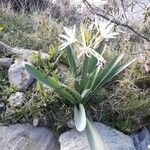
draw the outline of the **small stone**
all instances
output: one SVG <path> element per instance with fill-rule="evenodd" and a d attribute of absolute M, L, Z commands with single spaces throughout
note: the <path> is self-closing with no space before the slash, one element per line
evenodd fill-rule
<path fill-rule="evenodd" d="M 68 71 L 67 73 L 68 69 L 67 66 L 61 63 L 59 63 L 58 68 L 58 74 L 57 74 L 59 81 L 62 81 L 60 82 L 65 83 L 66 80 L 68 80 L 67 75 L 68 77 Z"/>
<path fill-rule="evenodd" d="M 26 68 L 25 67 L 26 64 L 32 65 L 30 63 L 23 61 L 20 62 L 16 62 L 15 64 L 11 65 L 8 71 L 8 75 L 9 81 L 11 86 L 14 86 L 18 88 L 18 90 L 23 91 L 27 90 L 27 88 L 31 85 L 34 80 L 33 76 L 27 72 Z"/>
<path fill-rule="evenodd" d="M 135 148 L 133 144 L 133 141 L 129 136 L 125 135 L 122 133 L 103 124 L 99 123 L 94 123 L 95 126 L 100 136 L 103 143 L 104 149 L 107 150 L 135 150 Z M 77 132 L 76 130 L 73 130 L 66 132 L 62 134 L 59 138 L 60 146 L 61 146 L 60 150 L 90 150 L 90 146 L 89 145 L 86 136 L 84 132 Z"/>
<path fill-rule="evenodd" d="M 34 118 L 33 121 L 33 126 L 38 127 L 47 127 L 48 125 L 48 121 L 47 117 L 42 117 L 40 118 Z"/>
<path fill-rule="evenodd" d="M 9 58 L 0 58 L 0 67 L 9 68 L 13 63 L 13 59 Z"/>
<path fill-rule="evenodd" d="M 59 144 L 55 138 L 54 137 L 53 133 L 47 129 L 42 127 L 34 127 L 30 125 L 24 124 L 15 124 L 17 125 L 1 126 L 0 127 L 0 150 L 59 150 Z"/>
<path fill-rule="evenodd" d="M 0 108 L 4 107 L 5 105 L 2 101 L 0 104 Z"/>
<path fill-rule="evenodd" d="M 67 126 L 72 129 L 73 128 L 75 128 L 75 124 L 73 120 L 69 120 L 67 123 Z"/>
<path fill-rule="evenodd" d="M 4 112 L 6 109 L 4 102 L 0 102 L 0 113 Z"/>
<path fill-rule="evenodd" d="M 39 120 L 38 118 L 34 118 L 33 121 L 33 126 L 36 126 L 34 127 L 38 126 Z"/>
<path fill-rule="evenodd" d="M 23 93 L 19 92 L 15 92 L 17 93 L 13 93 L 9 98 L 8 101 L 10 105 L 10 107 L 15 107 L 20 106 L 24 103 L 26 102 L 26 98 L 25 98 Z"/>

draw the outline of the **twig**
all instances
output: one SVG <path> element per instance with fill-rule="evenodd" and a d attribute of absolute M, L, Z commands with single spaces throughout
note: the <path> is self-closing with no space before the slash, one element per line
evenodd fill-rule
<path fill-rule="evenodd" d="M 130 26 L 126 24 L 122 23 L 121 22 L 117 20 L 113 20 L 106 16 L 102 14 L 97 11 L 95 11 L 95 10 L 87 0 L 83 0 L 83 3 L 90 8 L 90 11 L 98 16 L 99 16 L 105 19 L 106 20 L 107 20 L 117 25 L 127 28 L 136 34 L 143 39 L 144 39 L 149 42 L 150 42 L 150 39 L 147 37 L 141 34 Z"/>

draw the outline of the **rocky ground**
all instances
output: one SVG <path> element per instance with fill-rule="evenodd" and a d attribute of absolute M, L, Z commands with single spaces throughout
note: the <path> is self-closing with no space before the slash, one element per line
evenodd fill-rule
<path fill-rule="evenodd" d="M 60 136 L 58 141 L 54 136 L 52 132 L 45 128 L 41 127 L 36 127 L 26 124 L 16 124 L 14 125 L 4 126 L 0 126 L 0 149 L 7 150 L 13 149 L 14 150 L 67 150 L 90 150 L 85 134 L 86 133 L 79 133 L 73 129 L 64 133 Z M 147 150 L 150 143 L 150 131 L 146 128 L 145 128 L 140 132 L 136 134 L 129 136 L 122 133 L 103 124 L 99 123 L 95 123 L 95 126 L 98 130 L 98 132 L 101 137 L 105 149 L 110 150 Z"/>
<path fill-rule="evenodd" d="M 7 126 L 1 125 L 0 128 L 0 149 L 7 150 L 38 150 L 79 150 L 89 150 L 89 146 L 86 138 L 84 133 L 79 133 L 73 129 L 69 131 L 63 133 L 57 138 L 54 137 L 53 132 L 43 127 L 35 127 L 31 125 L 25 124 L 16 124 Z M 17 87 L 18 91 L 15 93 L 11 94 L 8 100 L 9 105 L 13 108 L 17 107 L 22 105 L 28 101 L 24 95 L 24 91 L 28 89 L 34 81 L 34 78 L 27 72 L 25 68 L 25 64 L 31 64 L 32 66 L 31 56 L 36 55 L 36 51 L 14 48 L 8 46 L 1 42 L 0 45 L 0 51 L 4 51 L 17 56 L 15 57 L 20 59 L 16 61 L 10 58 L 0 58 L 0 66 L 8 70 L 8 77 L 10 85 Z M 96 127 L 104 145 L 105 149 L 110 150 L 146 150 L 150 144 L 150 130 L 145 127 L 141 132 L 135 133 L 129 136 L 122 133 L 103 124 L 99 123 L 95 123 L 95 127 Z M 43 59 L 47 59 L 48 56 L 44 53 L 42 53 Z M 38 121 L 34 120 L 34 124 L 38 124 Z M 4 105 L 1 101 L 1 109 Z M 73 124 L 70 128 L 74 128 Z"/>

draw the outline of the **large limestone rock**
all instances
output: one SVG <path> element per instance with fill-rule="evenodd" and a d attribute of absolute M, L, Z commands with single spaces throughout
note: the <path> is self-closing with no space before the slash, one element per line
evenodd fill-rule
<path fill-rule="evenodd" d="M 122 133 L 103 124 L 99 123 L 95 123 L 95 128 L 96 126 L 97 130 L 101 137 L 105 150 L 135 150 L 135 148 L 133 144 L 133 141 L 129 136 L 125 135 Z M 59 139 L 61 148 L 59 149 L 64 150 L 90 150 L 90 149 L 85 133 L 80 133 L 74 130 L 70 131 L 69 131 L 62 134 Z"/>
<path fill-rule="evenodd" d="M 35 60 L 34 59 L 35 55 L 37 58 L 38 54 L 38 51 L 31 50 L 19 48 L 15 47 L 17 48 L 12 48 L 11 51 L 10 51 L 7 53 L 13 54 L 22 60 L 24 60 L 30 62 L 34 62 Z M 41 59 L 49 59 L 50 58 L 48 54 L 44 53 L 41 52 Z"/>
<path fill-rule="evenodd" d="M 34 127 L 30 125 L 26 125 L 16 124 L 17 125 L 5 126 L 0 126 L 0 150 L 59 150 L 59 146 L 58 143 L 51 132 L 45 128 L 38 127 Z"/>
<path fill-rule="evenodd" d="M 18 58 L 24 61 L 32 62 L 36 61 L 34 59 L 35 55 L 37 58 L 38 54 L 38 51 L 33 50 L 25 49 L 14 47 L 14 48 L 9 46 L 4 43 L 0 41 L 0 52 L 4 52 L 11 55 L 14 55 Z M 48 59 L 50 58 L 48 54 L 41 52 L 41 58 L 44 59 Z"/>
<path fill-rule="evenodd" d="M 150 131 L 145 127 L 146 128 L 142 128 L 144 129 L 140 132 L 136 134 L 131 135 L 132 140 L 133 139 L 136 149 L 137 150 L 148 150 L 148 145 L 150 148 Z"/>
<path fill-rule="evenodd" d="M 23 93 L 21 92 L 15 92 L 17 93 L 13 93 L 9 98 L 8 101 L 11 107 L 15 107 L 20 106 L 27 101 L 26 100 L 26 99 Z"/>
<path fill-rule="evenodd" d="M 23 61 L 21 62 L 16 62 L 15 64 L 11 65 L 8 71 L 8 75 L 9 81 L 11 85 L 12 86 L 13 86 L 17 87 L 20 91 L 24 91 L 25 90 L 31 85 L 34 80 L 33 76 L 29 74 L 25 68 L 25 64 L 29 64 L 31 65 L 30 63 Z"/>

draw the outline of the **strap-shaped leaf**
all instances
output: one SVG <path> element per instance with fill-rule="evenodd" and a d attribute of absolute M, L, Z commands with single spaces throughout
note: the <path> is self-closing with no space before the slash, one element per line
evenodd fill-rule
<path fill-rule="evenodd" d="M 96 73 L 96 69 L 95 71 L 94 69 L 92 73 L 88 75 L 87 83 L 84 89 L 90 89 L 91 87 L 91 85 L 93 82 L 94 77 Z"/>
<path fill-rule="evenodd" d="M 88 71 L 88 67 L 90 59 L 91 58 L 89 58 L 86 56 L 85 56 L 83 65 L 82 69 L 82 73 L 81 77 L 80 86 L 79 88 L 81 93 L 82 93 L 87 84 L 87 79 Z"/>
<path fill-rule="evenodd" d="M 122 71 L 134 62 L 136 59 L 133 59 L 133 60 L 127 63 L 121 65 L 117 65 L 109 74 L 107 77 L 108 78 L 105 78 L 101 84 L 101 86 L 105 84 L 107 81 L 111 79 Z"/>
<path fill-rule="evenodd" d="M 93 72 L 95 74 L 93 74 L 91 83 L 90 88 L 92 91 L 92 88 L 95 82 L 96 81 L 99 74 L 100 68 L 96 68 L 98 69 Z"/>
<path fill-rule="evenodd" d="M 84 105 L 92 95 L 103 85 L 111 79 L 122 71 L 135 61 L 135 59 L 125 64 L 121 65 L 119 63 L 122 58 L 123 58 L 124 54 L 122 54 L 118 56 L 112 61 L 101 71 L 100 72 L 97 77 L 98 78 L 94 80 L 94 84 L 90 84 L 92 85 L 91 89 L 91 93 L 89 93 L 89 95 L 85 97 L 84 98 L 84 103 L 83 101 Z"/>
<path fill-rule="evenodd" d="M 86 115 L 84 107 L 82 104 L 78 104 L 80 105 L 74 107 L 74 116 L 76 129 L 81 132 L 82 131 L 85 129 L 86 125 Z"/>
<path fill-rule="evenodd" d="M 76 104 L 76 101 L 72 95 L 61 86 L 61 85 L 51 78 L 46 76 L 46 75 L 39 71 L 34 67 L 27 64 L 26 65 L 26 70 L 36 78 L 36 79 L 41 81 L 45 84 L 52 88 L 57 92 L 62 95 L 62 96 L 68 100 L 73 104 Z"/>
<path fill-rule="evenodd" d="M 66 52 L 69 65 L 70 69 L 74 76 L 78 75 L 77 74 L 77 68 L 76 64 L 75 57 L 72 50 L 70 46 L 69 45 L 66 49 Z"/>
<path fill-rule="evenodd" d="M 104 80 L 102 80 L 100 84 L 92 91 L 94 91 L 98 90 L 99 87 L 103 85 L 111 79 L 122 71 L 134 62 L 136 59 L 133 59 L 133 60 L 127 63 L 120 65 L 115 65 L 117 66 L 112 69 L 114 70 L 111 70 L 111 71 Z"/>
<path fill-rule="evenodd" d="M 105 66 L 105 68 L 98 73 L 93 74 L 93 76 L 92 80 L 93 80 L 88 88 L 90 88 L 91 92 L 92 93 L 90 93 L 84 97 L 84 105 L 93 94 L 97 88 L 101 86 L 101 84 L 106 78 L 113 69 L 113 68 L 117 67 L 116 66 L 123 57 L 124 55 L 124 53 L 121 54 L 115 58 L 108 64 Z"/>
<path fill-rule="evenodd" d="M 103 79 L 104 81 L 106 77 L 107 79 L 107 77 L 112 70 L 113 70 L 123 57 L 124 55 L 124 53 L 121 54 L 115 58 L 101 71 L 100 72 L 97 77 L 94 81 L 95 82 L 90 85 L 92 85 L 91 90 L 93 90 L 101 84 L 102 81 L 103 83 Z"/>
<path fill-rule="evenodd" d="M 82 92 L 81 97 L 83 98 L 87 96 L 85 95 L 87 95 L 91 92 L 90 89 L 86 89 Z"/>
<path fill-rule="evenodd" d="M 102 142 L 100 136 L 92 123 L 87 119 L 86 129 L 85 129 L 87 137 L 89 144 L 90 144 L 91 150 L 104 150 L 104 147 Z"/>
<path fill-rule="evenodd" d="M 73 97 L 77 100 L 77 104 L 81 103 L 82 102 L 82 98 L 80 94 L 79 95 L 78 91 L 74 90 L 74 89 L 67 86 L 63 84 L 61 84 L 65 89 L 71 93 Z"/>

